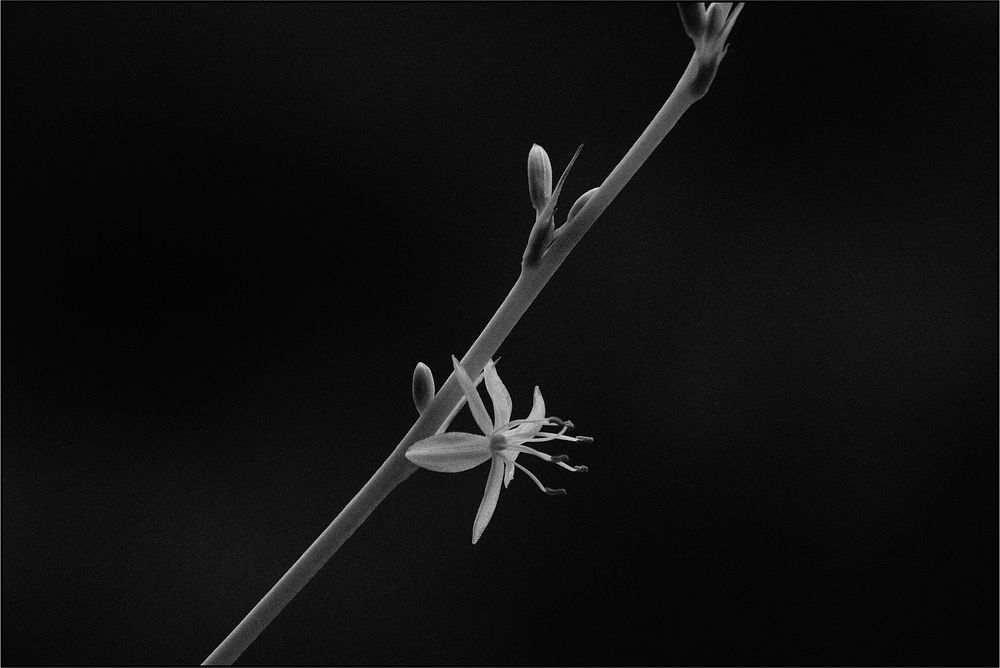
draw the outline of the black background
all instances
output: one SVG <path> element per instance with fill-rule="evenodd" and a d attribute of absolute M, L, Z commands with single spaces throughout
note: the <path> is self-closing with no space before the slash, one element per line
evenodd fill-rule
<path fill-rule="evenodd" d="M 686 116 L 579 246 L 501 349 L 500 371 L 522 416 L 538 383 L 553 413 L 572 419 L 598 442 L 572 453 L 592 471 L 576 477 L 538 461 L 527 462 L 549 485 L 570 488 L 567 498 L 545 498 L 523 477 L 506 490 L 483 540 L 469 544 L 486 468 L 453 477 L 420 471 L 397 489 L 241 659 L 246 664 L 997 664 L 997 8 L 996 4 L 748 5 L 713 88 Z M 201 662 L 369 478 L 415 417 L 409 391 L 411 369 L 421 359 L 443 380 L 513 284 L 531 221 L 524 165 L 532 141 L 546 147 L 559 174 L 579 142 L 587 144 L 566 185 L 563 213 L 582 191 L 598 185 L 658 109 L 685 67 L 691 48 L 672 5 L 3 4 L 3 663 L 7 664 L 181 664 Z"/>

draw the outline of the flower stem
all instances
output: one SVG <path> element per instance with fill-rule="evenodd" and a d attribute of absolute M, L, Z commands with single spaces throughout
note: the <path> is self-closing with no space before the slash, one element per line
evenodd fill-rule
<path fill-rule="evenodd" d="M 370 479 L 332 522 L 235 628 L 205 660 L 202 665 L 231 665 L 366 519 L 388 494 L 417 468 L 404 457 L 405 450 L 415 442 L 433 435 L 462 397 L 461 389 L 453 372 L 408 432 Z M 698 71 L 697 53 L 692 59 L 674 90 L 646 129 L 574 219 L 560 229 L 555 240 L 538 263 L 522 269 L 520 276 L 496 312 L 462 360 L 462 365 L 474 377 L 495 353 L 551 277 L 590 227 L 620 192 L 682 115 L 699 97 L 692 87 Z"/>

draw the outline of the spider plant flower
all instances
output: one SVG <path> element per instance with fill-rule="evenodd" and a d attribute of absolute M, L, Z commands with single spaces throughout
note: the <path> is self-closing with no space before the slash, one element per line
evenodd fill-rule
<path fill-rule="evenodd" d="M 432 471 L 450 473 L 466 471 L 488 461 L 491 465 L 485 491 L 474 522 L 472 542 L 477 542 L 491 519 L 497 504 L 501 488 L 509 485 L 517 469 L 523 471 L 542 492 L 552 495 L 566 494 L 566 490 L 546 487 L 537 477 L 516 460 L 519 454 L 528 454 L 575 472 L 585 472 L 587 467 L 569 465 L 567 455 L 551 456 L 526 444 L 555 440 L 585 443 L 592 442 L 592 438 L 567 436 L 565 432 L 574 425 L 570 422 L 544 415 L 545 405 L 540 390 L 535 386 L 533 405 L 527 419 L 511 420 L 512 404 L 508 391 L 496 372 L 493 360 L 487 364 L 483 373 L 488 393 L 492 401 L 494 416 L 492 420 L 473 382 L 457 359 L 452 357 L 454 369 L 471 411 L 482 433 L 444 432 L 417 442 L 406 451 L 406 456 L 412 463 Z M 559 431 L 542 431 L 543 427 L 558 427 Z"/>

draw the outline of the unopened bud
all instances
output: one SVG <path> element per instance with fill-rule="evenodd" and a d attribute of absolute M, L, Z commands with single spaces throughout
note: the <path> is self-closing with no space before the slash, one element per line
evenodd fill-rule
<path fill-rule="evenodd" d="M 710 35 L 716 35 L 720 33 L 726 21 L 727 16 L 733 4 L 732 2 L 716 2 L 710 4 L 707 10 L 707 30 Z"/>
<path fill-rule="evenodd" d="M 419 413 L 422 413 L 433 398 L 435 394 L 435 385 L 433 375 L 428 366 L 422 362 L 419 362 L 414 369 L 412 381 L 412 392 L 414 403 Z"/>
<path fill-rule="evenodd" d="M 707 22 L 706 11 L 702 2 L 678 2 L 678 6 L 683 26 L 688 36 L 692 39 L 699 37 L 704 33 Z"/>
<path fill-rule="evenodd" d="M 589 200 L 600 188 L 593 188 L 580 196 L 572 206 L 567 217 L 567 222 L 572 221 L 575 217 L 583 208 Z"/>
<path fill-rule="evenodd" d="M 533 206 L 538 213 L 542 211 L 552 194 L 552 180 L 553 176 L 551 162 L 545 150 L 534 143 L 529 153 L 527 166 L 529 195 Z"/>

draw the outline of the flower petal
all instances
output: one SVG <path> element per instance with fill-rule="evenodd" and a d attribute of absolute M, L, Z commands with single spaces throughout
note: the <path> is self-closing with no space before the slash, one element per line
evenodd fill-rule
<path fill-rule="evenodd" d="M 511 429 L 504 435 L 506 439 L 516 444 L 533 437 L 539 432 L 542 427 L 541 423 L 534 424 L 528 423 L 523 423 Z M 537 385 L 534 390 L 533 406 L 526 420 L 539 420 L 545 417 L 545 402 Z M 500 454 L 511 463 L 506 469 L 504 479 L 504 487 L 508 486 L 513 478 L 516 470 L 514 463 L 519 453 L 513 450 L 502 450 Z"/>
<path fill-rule="evenodd" d="M 405 455 L 412 463 L 432 471 L 449 473 L 466 471 L 484 462 L 491 457 L 490 438 L 481 435 L 459 432 L 446 432 L 416 442 L 406 450 Z"/>
<path fill-rule="evenodd" d="M 508 487 L 513 477 L 517 467 L 513 465 L 519 453 L 519 452 L 511 450 L 504 450 L 499 453 L 505 460 L 504 488 Z"/>
<path fill-rule="evenodd" d="M 504 466 L 497 457 L 493 457 L 484 495 L 477 513 L 474 525 L 472 543 L 476 544 L 491 519 L 497 504 L 500 492 Z"/>
<path fill-rule="evenodd" d="M 463 392 L 463 395 L 442 424 L 438 429 L 436 433 L 438 434 L 446 432 L 457 415 L 467 402 L 467 399 Z M 482 372 L 473 383 L 477 388 L 484 378 L 484 374 Z"/>
<path fill-rule="evenodd" d="M 506 438 L 510 440 L 524 440 L 533 437 L 539 432 L 542 427 L 542 423 L 525 423 L 517 426 L 505 434 Z M 540 389 L 536 386 L 534 390 L 533 405 L 531 410 L 527 418 L 529 420 L 539 420 L 545 417 L 545 404 L 541 394 Z"/>
<path fill-rule="evenodd" d="M 473 383 L 468 374 L 456 358 L 452 356 L 453 364 L 456 376 L 465 394 L 471 411 L 478 425 L 485 435 L 490 435 L 493 430 L 492 422 L 489 417 L 484 404 Z"/>
<path fill-rule="evenodd" d="M 509 422 L 512 409 L 512 402 L 508 391 L 496 371 L 494 362 L 491 359 L 487 364 L 484 371 L 487 389 L 492 401 L 494 413 L 494 430 L 498 430 Z"/>

